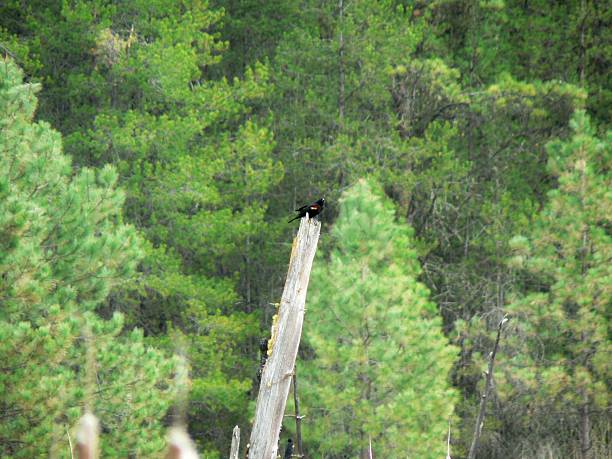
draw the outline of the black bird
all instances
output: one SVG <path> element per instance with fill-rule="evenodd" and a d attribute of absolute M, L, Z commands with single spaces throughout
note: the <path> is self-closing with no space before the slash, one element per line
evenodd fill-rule
<path fill-rule="evenodd" d="M 290 459 L 293 453 L 293 449 L 294 447 L 293 442 L 291 438 L 290 437 L 287 441 L 287 446 L 285 450 L 284 457 L 283 459 Z"/>
<path fill-rule="evenodd" d="M 325 200 L 326 199 L 322 198 L 314 203 L 307 205 L 301 207 L 295 210 L 299 214 L 294 218 L 288 221 L 291 222 L 295 220 L 300 219 L 307 215 L 310 218 L 314 218 L 317 214 L 318 216 L 325 206 Z"/>

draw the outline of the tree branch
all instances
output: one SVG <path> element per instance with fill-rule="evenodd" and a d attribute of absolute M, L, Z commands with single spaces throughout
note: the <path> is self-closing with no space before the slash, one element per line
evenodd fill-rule
<path fill-rule="evenodd" d="M 490 354 L 489 357 L 488 369 L 486 373 L 485 387 L 481 399 L 473 437 L 468 456 L 468 459 L 475 459 L 479 441 L 484 423 L 487 400 L 492 386 L 494 363 L 499 344 L 502 329 L 504 325 L 509 319 L 506 313 L 498 325 L 496 340 L 493 350 Z"/>

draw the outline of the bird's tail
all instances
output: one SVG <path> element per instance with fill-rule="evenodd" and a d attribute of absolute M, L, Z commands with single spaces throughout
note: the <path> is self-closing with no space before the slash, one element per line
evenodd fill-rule
<path fill-rule="evenodd" d="M 292 219 L 287 222 L 290 223 L 295 220 L 302 218 L 298 215 L 299 216 L 297 216 Z"/>

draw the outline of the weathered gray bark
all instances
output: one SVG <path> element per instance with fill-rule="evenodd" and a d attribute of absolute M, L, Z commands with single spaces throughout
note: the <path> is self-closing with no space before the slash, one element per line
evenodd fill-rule
<path fill-rule="evenodd" d="M 276 459 L 277 454 L 279 434 L 291 383 L 302 330 L 305 302 L 310 273 L 320 233 L 320 223 L 316 220 L 305 217 L 300 220 L 300 227 L 293 244 L 288 273 L 279 309 L 277 324 L 272 334 L 270 350 L 271 353 L 264 367 L 257 402 L 254 422 L 250 438 L 249 459 Z"/>
<path fill-rule="evenodd" d="M 233 430 L 230 454 L 230 459 L 238 459 L 239 452 L 240 436 L 240 430 L 238 426 L 235 426 Z"/>
<path fill-rule="evenodd" d="M 484 423 L 486 408 L 486 404 L 492 387 L 494 363 L 499 344 L 501 333 L 503 326 L 508 320 L 507 314 L 498 324 L 497 336 L 493 350 L 490 354 L 487 373 L 486 371 L 485 387 L 482 394 L 480 405 L 475 427 L 473 438 L 467 459 L 475 459 L 480 437 Z"/>

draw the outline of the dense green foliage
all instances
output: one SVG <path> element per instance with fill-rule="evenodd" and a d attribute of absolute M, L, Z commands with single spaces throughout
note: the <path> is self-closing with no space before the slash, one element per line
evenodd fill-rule
<path fill-rule="evenodd" d="M 312 275 L 313 290 L 310 295 L 305 337 L 315 356 L 304 364 L 300 378 L 305 381 L 303 400 L 307 408 L 306 453 L 311 457 L 368 457 L 366 453 L 371 440 L 377 453 L 384 457 L 411 457 L 428 458 L 443 457 L 445 449 L 444 439 L 456 397 L 450 386 L 449 374 L 457 351 L 449 345 L 441 330 L 441 319 L 426 287 L 417 280 L 420 268 L 409 227 L 395 223 L 395 210 L 366 181 L 361 180 L 342 194 L 339 216 L 331 236 L 335 242 L 328 264 L 320 257 Z"/>
<path fill-rule="evenodd" d="M 612 143 L 596 138 L 584 113 L 579 111 L 571 122 L 575 134 L 566 142 L 558 141 L 550 143 L 548 170 L 558 178 L 559 186 L 548 194 L 549 200 L 526 236 L 516 236 L 511 242 L 514 253 L 511 264 L 524 270 L 529 294 L 513 302 L 508 309 L 516 318 L 516 346 L 504 364 L 504 386 L 501 393 L 511 401 L 529 402 L 529 416 L 538 418 L 538 424 L 550 425 L 550 412 L 558 413 L 567 421 L 557 429 L 569 431 L 569 438 L 580 438 L 579 450 L 583 458 L 590 449 L 594 457 L 605 457 L 607 449 L 600 435 L 592 435 L 592 424 L 599 428 L 605 421 L 610 402 L 607 384 L 612 380 L 610 361 L 612 351 L 607 320 L 612 302 L 612 266 L 611 261 L 612 179 L 609 173 Z M 563 447 L 548 440 L 538 445 L 540 449 L 533 452 L 534 457 L 548 449 L 556 456 L 563 456 Z"/>
<path fill-rule="evenodd" d="M 10 370 L 2 374 L 0 451 L 10 451 L 39 433 L 55 445 L 89 395 L 76 390 L 83 373 L 85 324 L 94 332 L 98 360 L 105 359 L 109 383 L 141 371 L 151 385 L 94 399 L 109 429 L 146 430 L 120 441 L 109 435 L 103 442 L 146 455 L 159 448 L 159 422 L 167 413 L 169 363 L 161 353 L 175 351 L 178 335 L 192 367 L 188 426 L 207 457 L 226 455 L 233 424 L 247 429 L 258 359 L 256 342 L 266 333 L 284 280 L 292 227 L 284 224 L 294 206 L 324 195 L 330 205 L 323 215 L 322 255 L 314 265 L 321 272 L 332 247 L 345 247 L 355 235 L 341 215 L 331 239 L 327 228 L 336 224 L 341 193 L 365 176 L 377 182 L 394 204 L 396 224 L 378 197 L 365 198 L 385 208 L 382 226 L 400 228 L 393 260 L 404 260 L 401 273 L 380 270 L 380 297 L 394 297 L 395 274 L 426 285 L 432 295 L 423 304 L 428 314 L 440 315 L 446 339 L 458 346 L 450 378 L 457 393 L 451 457 L 464 457 L 470 444 L 486 355 L 491 350 L 493 329 L 505 311 L 515 315 L 501 340 L 499 371 L 485 425 L 478 458 L 609 456 L 609 356 L 610 138 L 612 7 L 600 0 L 384 0 L 378 1 L 206 0 L 8 0 L 0 3 L 0 52 L 23 68 L 27 85 L 12 64 L 2 64 L 0 188 L 0 347 Z M 159 391 L 153 405 L 138 405 L 129 416 L 116 412 L 139 399 L 140 390 Z M 306 417 L 307 444 L 322 451 L 329 446 Z M 313 359 L 307 387 L 334 377 Z M 54 415 L 8 419 L 45 401 Z M 415 389 L 409 376 L 398 374 L 390 378 L 398 394 Z M 14 349 L 31 347 L 25 374 Z M 31 390 L 25 400 L 13 384 L 22 378 Z M 333 295 L 311 295 L 313 311 Z M 303 409 L 316 413 L 317 395 Z M 33 91 L 42 83 L 36 114 Z M 314 340 L 302 358 L 316 356 Z M 357 456 L 360 444 L 346 453 Z M 354 272 L 336 282 L 350 282 Z M 66 393 L 51 397 L 61 385 Z"/>
<path fill-rule="evenodd" d="M 101 441 L 104 455 L 117 457 L 131 452 L 151 457 L 165 448 L 160 414 L 167 410 L 172 400 L 168 382 L 173 362 L 143 343 L 142 333 L 137 330 L 119 337 L 123 324 L 123 317 L 116 313 L 111 320 L 103 320 L 94 313 L 95 307 L 104 301 L 112 287 L 130 278 L 141 255 L 139 238 L 133 227 L 122 223 L 121 210 L 125 195 L 116 188 L 117 174 L 110 165 L 100 170 L 82 169 L 73 176 L 69 157 L 61 153 L 61 136 L 44 122 L 31 123 L 36 104 L 36 86 L 22 83 L 22 73 L 10 62 L 1 62 L 0 67 L 0 296 L 0 358 L 3 368 L 0 378 L 1 398 L 0 451 L 3 457 L 37 457 L 51 451 L 57 456 L 71 457 L 66 432 L 72 428 L 86 406 L 100 413 L 102 425 L 111 432 Z M 88 352 L 94 360 L 87 361 Z"/>

